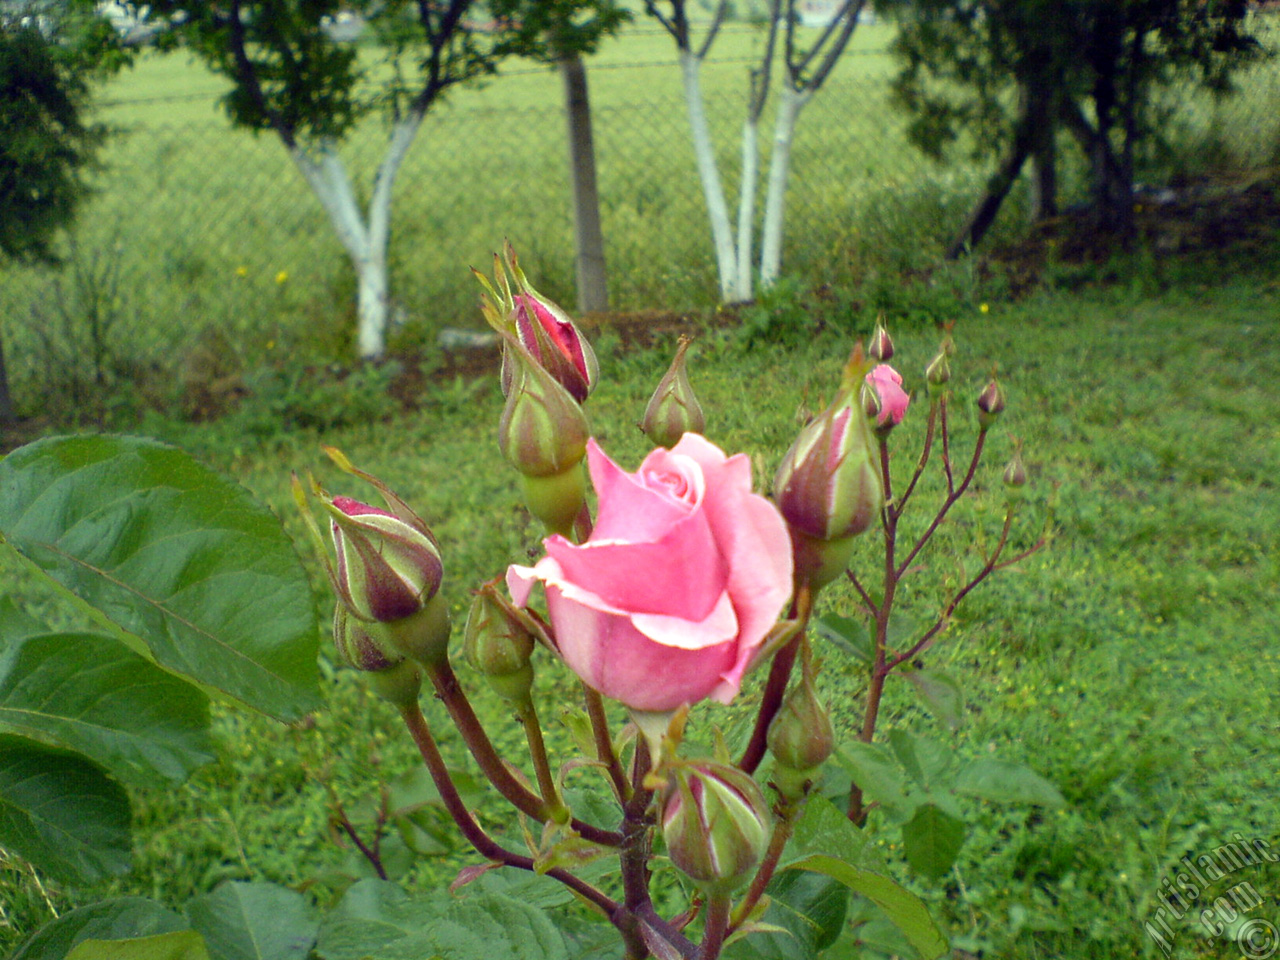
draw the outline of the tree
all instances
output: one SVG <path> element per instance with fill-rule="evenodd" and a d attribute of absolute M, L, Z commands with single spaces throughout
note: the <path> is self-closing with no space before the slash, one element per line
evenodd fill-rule
<path fill-rule="evenodd" d="M 599 0 L 588 7 L 579 0 L 545 0 L 530 4 L 520 0 L 494 0 L 489 6 L 524 33 L 523 46 L 531 50 L 546 49 L 545 57 L 559 69 L 563 84 L 575 231 L 577 295 L 578 309 L 583 312 L 608 310 L 608 285 L 599 208 L 594 143 L 587 75 L 582 56 L 594 53 L 601 39 L 631 19 L 630 12 L 611 0 Z"/>
<path fill-rule="evenodd" d="M 361 357 L 376 358 L 384 352 L 389 313 L 387 255 L 390 234 L 392 189 L 398 172 L 428 112 L 454 86 L 494 72 L 505 56 L 540 54 L 544 39 L 522 28 L 523 16 L 536 0 L 508 0 L 483 7 L 472 0 L 224 0 L 159 0 L 151 4 L 152 15 L 168 16 L 174 25 L 174 36 L 234 84 L 224 101 L 233 125 L 276 135 L 321 203 L 357 274 L 358 351 Z M 363 118 L 381 108 L 389 119 L 386 147 L 372 182 L 366 209 L 361 209 L 356 189 L 338 152 L 341 142 Z M 341 17 L 363 24 L 383 62 L 373 65 L 363 61 L 356 46 L 332 28 Z M 576 13 L 598 6 L 590 0 L 563 3 Z"/>
<path fill-rule="evenodd" d="M 832 6 L 830 19 L 808 46 L 798 42 L 796 28 L 800 19 L 794 0 L 769 0 L 765 17 L 766 40 L 759 65 L 752 70 L 742 140 L 742 164 L 736 239 L 716 161 L 700 83 L 700 68 L 717 37 L 728 8 L 728 0 L 719 0 L 701 42 L 695 45 L 686 0 L 645 0 L 645 10 L 671 35 L 677 47 L 693 146 L 716 252 L 720 297 L 725 302 L 751 300 L 753 281 L 755 200 L 759 175 L 759 122 L 772 82 L 773 60 L 780 31 L 784 39 L 783 73 L 767 187 L 759 266 L 761 284 L 770 285 L 779 275 L 785 215 L 785 196 L 790 170 L 790 148 L 800 113 L 825 82 L 852 36 L 866 0 L 841 0 Z"/>
<path fill-rule="evenodd" d="M 89 191 L 82 174 L 93 162 L 104 131 L 83 119 L 92 79 L 122 67 L 130 55 L 117 44 L 108 24 L 92 16 L 92 4 L 44 3 L 6 4 L 0 11 L 0 260 L 57 264 L 55 244 L 58 233 L 69 225 Z M 9 389 L 3 347 L 0 341 L 0 424 L 12 424 L 15 414 Z"/>
<path fill-rule="evenodd" d="M 1232 70 L 1259 50 L 1242 26 L 1248 8 L 1244 0 L 917 0 L 885 4 L 901 12 L 903 24 L 893 49 L 902 64 L 895 82 L 895 99 L 913 115 L 909 134 L 925 152 L 939 159 L 964 132 L 976 158 L 1001 155 L 985 191 L 947 251 L 954 258 L 981 240 L 1028 159 L 1034 164 L 1033 218 L 1055 215 L 1058 131 L 1069 131 L 1085 155 L 1091 172 L 1093 207 L 1101 227 L 1126 232 L 1132 223 L 1135 150 L 1154 131 L 1149 112 L 1155 88 L 1191 72 L 1212 88 L 1227 89 Z"/>

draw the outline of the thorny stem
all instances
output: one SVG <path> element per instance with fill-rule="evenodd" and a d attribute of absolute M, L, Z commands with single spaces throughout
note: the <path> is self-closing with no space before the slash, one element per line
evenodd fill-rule
<path fill-rule="evenodd" d="M 731 906 L 731 897 L 723 892 L 710 895 L 708 900 L 703 939 L 698 955 L 698 960 L 717 960 L 728 932 Z"/>
<path fill-rule="evenodd" d="M 601 693 L 582 683 L 585 704 L 592 728 L 598 760 L 605 764 L 617 799 L 624 805 L 631 796 L 632 790 L 613 747 Z"/>
<path fill-rule="evenodd" d="M 463 835 L 481 855 L 494 862 L 532 872 L 536 866 L 531 858 L 505 849 L 488 836 L 472 816 L 459 795 L 420 707 L 415 701 L 400 706 L 399 712 L 426 765 L 446 809 Z M 619 905 L 601 891 L 562 868 L 552 868 L 546 872 L 601 909 L 626 938 Z"/>
<path fill-rule="evenodd" d="M 475 714 L 448 662 L 428 666 L 427 670 L 439 698 L 443 701 L 463 739 L 484 774 L 504 798 L 519 810 L 534 819 L 544 823 L 551 818 L 547 803 L 518 781 L 501 760 Z M 569 824 L 585 839 L 608 846 L 619 846 L 624 838 L 616 832 L 604 830 L 574 818 Z"/>
<path fill-rule="evenodd" d="M 949 493 L 934 519 L 917 541 L 907 556 L 897 568 L 894 576 L 899 577 L 909 568 L 912 561 L 938 528 L 951 508 L 964 494 L 972 481 L 983 450 L 987 433 L 987 428 L 980 428 L 969 465 L 965 475 L 958 486 L 953 486 L 949 456 L 947 452 L 948 443 L 944 405 L 943 414 L 942 435 L 944 450 L 944 463 L 946 467 Z"/>
<path fill-rule="evenodd" d="M 762 695 L 760 706 L 751 738 L 737 766 L 748 774 L 753 774 L 763 758 L 767 748 L 767 729 L 781 706 L 799 645 L 806 629 L 812 606 L 812 592 L 807 582 L 799 586 L 791 605 L 789 619 L 800 619 L 801 627 L 793 638 L 775 654 Z"/>

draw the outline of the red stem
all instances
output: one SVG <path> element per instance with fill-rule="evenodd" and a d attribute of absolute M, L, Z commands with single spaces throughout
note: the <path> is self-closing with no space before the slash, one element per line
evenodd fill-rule
<path fill-rule="evenodd" d="M 760 706 L 751 738 L 737 766 L 749 775 L 754 773 L 766 753 L 768 728 L 781 706 L 795 659 L 811 611 L 812 595 L 807 582 L 800 585 L 792 602 L 789 618 L 801 618 L 802 625 L 793 638 L 775 654 L 762 695 Z"/>

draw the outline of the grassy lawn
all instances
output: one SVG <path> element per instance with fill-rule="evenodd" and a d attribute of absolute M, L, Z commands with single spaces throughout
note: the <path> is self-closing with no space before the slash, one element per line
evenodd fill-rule
<path fill-rule="evenodd" d="M 1144 929 L 1181 857 L 1210 851 L 1240 835 L 1279 844 L 1276 743 L 1280 737 L 1280 428 L 1280 291 L 1267 270 L 1240 276 L 1192 263 L 1162 276 L 1131 269 L 1132 282 L 1068 293 L 1049 288 L 1019 303 L 969 304 L 956 329 L 957 450 L 967 452 L 973 433 L 967 407 L 994 364 L 1007 388 L 1010 406 L 993 435 L 989 461 L 932 554 L 906 582 L 908 611 L 923 619 L 936 610 L 961 553 L 999 526 L 999 470 L 1020 438 L 1033 481 L 1014 539 L 1030 543 L 1046 510 L 1053 514 L 1053 545 L 975 592 L 926 660 L 958 677 L 966 696 L 965 724 L 953 734 L 918 707 L 906 683 L 890 687 L 882 731 L 899 726 L 939 740 L 963 758 L 991 754 L 1028 764 L 1055 782 L 1069 801 L 1061 811 L 968 802 L 969 833 L 958 866 L 936 885 L 911 877 L 899 855 L 899 833 L 873 812 L 870 828 L 902 878 L 927 899 L 959 948 L 1008 958 L 1155 956 Z M 371 699 L 351 673 L 325 669 L 329 709 L 289 729 L 224 708 L 217 721 L 219 760 L 178 791 L 135 794 L 137 838 L 134 872 L 99 891 L 42 888 L 14 861 L 0 867 L 0 950 L 13 945 L 54 911 L 106 893 L 138 893 L 176 903 L 227 878 L 268 879 L 308 889 L 323 900 L 363 866 L 334 836 L 328 789 L 360 824 L 379 787 L 416 767 L 390 709 Z M 156 421 L 153 431 L 185 445 L 271 503 L 301 543 L 285 487 L 289 470 L 321 470 L 326 483 L 344 490 L 341 477 L 322 469 L 319 442 L 337 445 L 416 504 L 440 536 L 447 573 L 445 592 L 460 622 L 472 585 L 538 553 L 538 531 L 523 510 L 493 437 L 501 399 L 492 380 L 442 387 L 417 411 L 360 427 L 246 437 L 229 422 L 198 427 Z M 848 310 L 832 309 L 822 329 L 795 329 L 800 346 L 743 348 L 730 331 L 709 329 L 696 344 L 691 376 L 708 412 L 708 435 L 728 450 L 749 452 L 763 487 L 798 427 L 797 412 L 824 402 L 855 330 Z M 668 350 L 626 350 L 608 329 L 599 334 L 603 384 L 588 404 L 594 433 L 623 465 L 635 466 L 646 447 L 633 425 L 667 361 Z M 826 647 L 822 688 L 845 740 L 861 710 L 862 681 L 838 651 Z M 470 859 L 456 847 L 413 861 L 391 842 L 393 868 L 410 886 L 437 888 Z M 908 388 L 919 391 L 937 334 L 889 314 Z M 17 597 L 55 620 L 66 612 L 6 554 L 0 554 L 0 570 Z M 1174 957 L 1230 956 L 1224 941 L 1205 940 L 1193 915 L 1175 929 Z M 759 692 L 757 677 L 732 709 L 704 706 L 694 716 L 697 737 L 749 710 Z M 543 658 L 536 690 L 552 705 L 573 694 L 565 670 Z M 518 732 L 495 700 L 480 692 L 480 709 L 519 758 Z M 893 437 L 904 470 L 923 434 L 922 408 Z M 1268 898 L 1280 897 L 1280 869 L 1272 864 L 1240 874 Z M 852 596 L 832 587 L 819 611 L 852 612 Z M 546 715 L 553 750 L 569 742 L 553 708 Z M 855 569 L 872 570 L 876 546 L 868 536 L 855 557 Z M 461 746 L 445 732 L 444 746 L 454 763 L 465 764 Z M 502 810 L 485 805 L 491 824 Z"/>

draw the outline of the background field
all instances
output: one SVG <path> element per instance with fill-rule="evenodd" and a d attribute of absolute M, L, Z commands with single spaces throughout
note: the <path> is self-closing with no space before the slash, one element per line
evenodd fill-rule
<path fill-rule="evenodd" d="M 115 129 L 96 179 L 101 194 L 85 209 L 70 256 L 84 282 L 40 271 L 8 268 L 0 279 L 0 316 L 19 405 L 28 413 L 67 388 L 69 340 L 84 339 L 89 316 L 108 328 L 97 338 L 137 382 L 174 372 L 201 337 L 219 331 L 241 361 L 256 364 L 267 348 L 307 352 L 321 360 L 346 359 L 353 322 L 354 276 L 321 210 L 274 136 L 232 131 L 217 101 L 224 84 L 182 54 L 146 58 L 102 92 L 100 119 Z M 425 125 L 398 180 L 390 255 L 401 347 L 432 342 L 440 326 L 480 326 L 467 265 L 482 265 L 507 236 L 550 296 L 573 303 L 572 240 L 559 77 L 545 67 L 516 61 L 483 87 L 455 90 Z M 927 161 L 904 139 L 904 118 L 888 105 L 890 27 L 862 26 L 828 86 L 803 113 L 794 149 L 784 270 L 808 283 L 865 284 L 932 265 L 979 191 L 987 170 L 959 157 L 945 168 Z M 702 197 L 693 168 L 673 46 L 665 34 L 639 23 L 590 61 L 606 247 L 615 309 L 701 309 L 715 305 L 715 277 Z M 1239 94 L 1221 101 L 1175 88 L 1162 132 L 1173 153 L 1154 153 L 1143 166 L 1152 183 L 1228 160 L 1234 169 L 1259 169 L 1276 161 L 1280 64 L 1267 61 L 1242 78 Z M 737 25 L 724 32 L 703 81 L 730 203 L 735 206 L 742 100 L 759 33 Z M 356 182 L 367 189 L 387 131 L 381 117 L 372 116 L 343 149 Z M 1007 238 L 1022 228 L 1021 192 L 1016 189 L 1001 223 Z M 1068 203 L 1079 186 L 1070 168 L 1065 178 Z M 771 115 L 762 128 L 768 149 Z"/>

